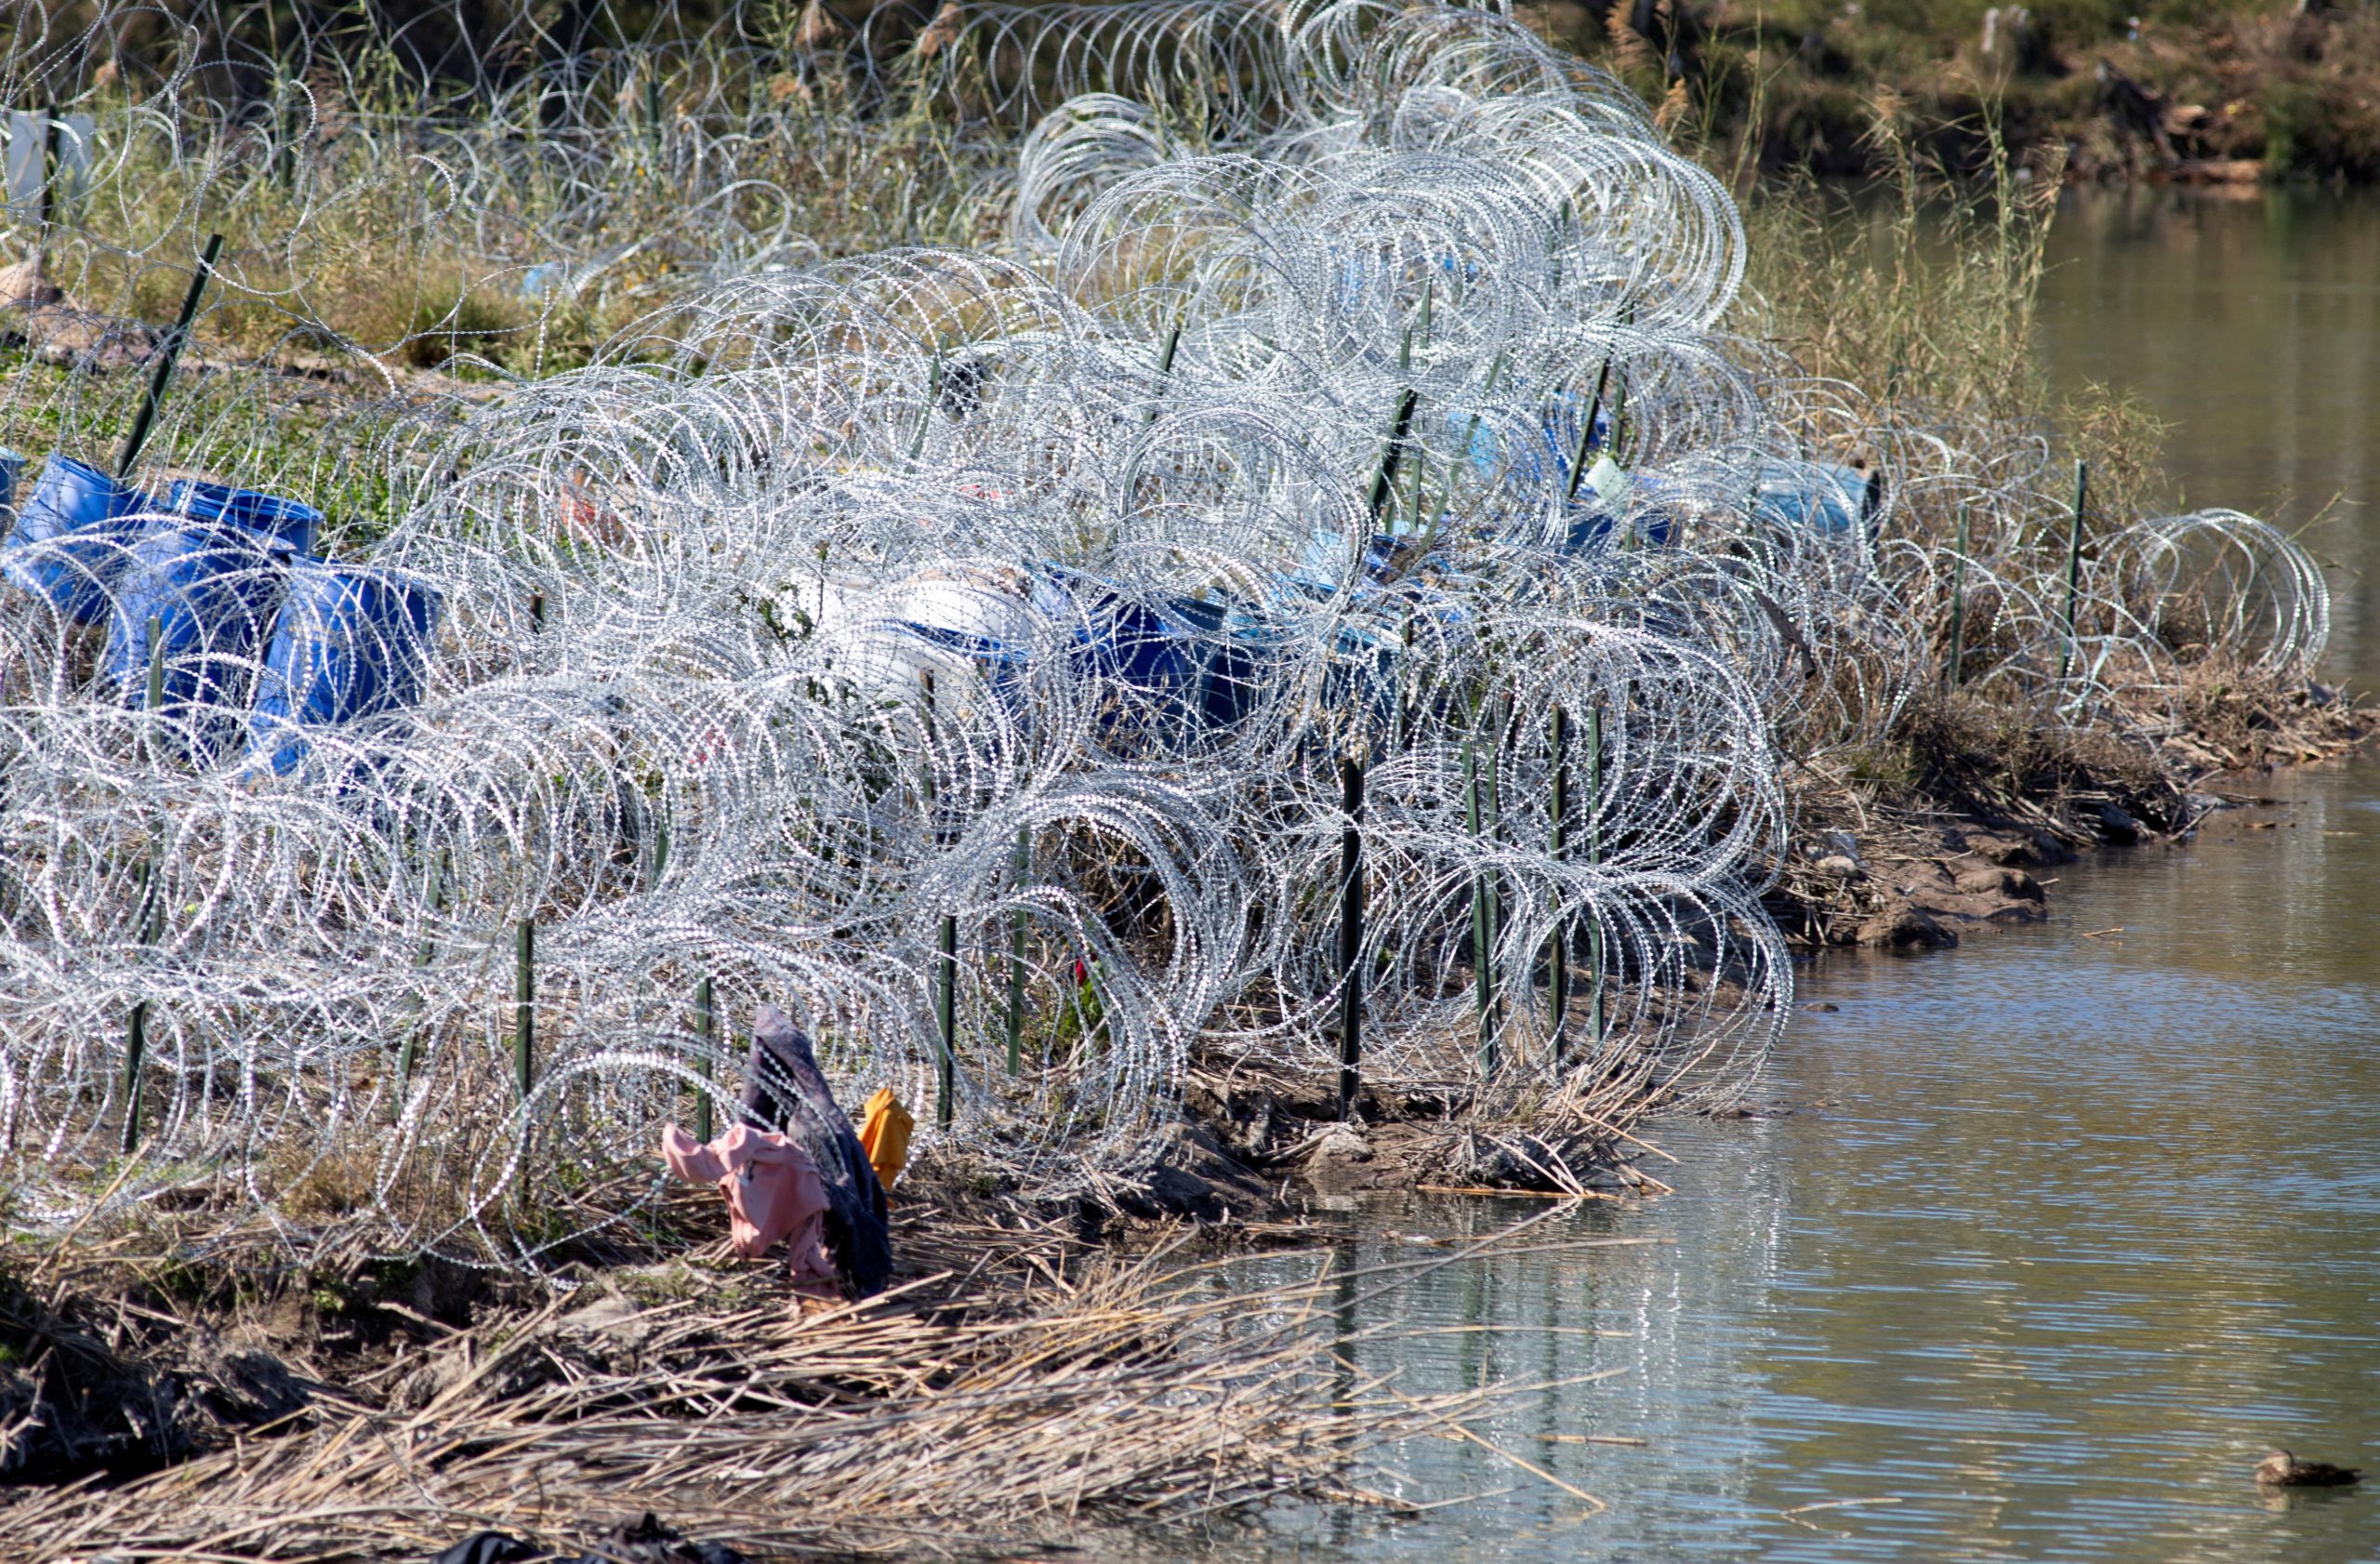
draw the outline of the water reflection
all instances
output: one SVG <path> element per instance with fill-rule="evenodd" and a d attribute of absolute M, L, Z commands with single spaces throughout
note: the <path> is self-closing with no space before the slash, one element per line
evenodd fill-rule
<path fill-rule="evenodd" d="M 1626 1247 L 1530 1253 L 1447 1266 L 1396 1297 L 1405 1341 L 1365 1340 L 1385 1306 L 1355 1301 L 1349 1320 L 1359 1372 L 1397 1371 L 1409 1392 L 1609 1378 L 1518 1397 L 1474 1425 L 1486 1440 L 1612 1503 L 1604 1515 L 1477 1443 L 1421 1439 L 1395 1452 L 1413 1499 L 1512 1491 L 1396 1524 L 1352 1509 L 1282 1517 L 1263 1553 L 1368 1559 L 2047 1559 L 2340 1562 L 2380 1557 L 2380 1491 L 2262 1499 L 2247 1476 L 2266 1447 L 2380 1467 L 2380 771 L 2278 778 L 2285 806 L 2231 815 L 2196 845 L 2067 870 L 2059 920 L 1921 961 L 1845 960 L 1807 974 L 1806 996 L 1842 1008 L 1801 1018 L 1770 1088 L 1790 1116 L 1671 1127 L 1679 1194 L 1622 1211 L 1593 1207 L 1540 1226 L 1539 1238 L 1649 1239 Z M 1411 1201 L 1362 1213 L 1344 1245 L 1350 1262 L 1373 1266 L 1534 1213 L 1524 1202 Z M 1643 1448 L 1580 1442 L 1611 1435 L 1645 1439 Z"/>
<path fill-rule="evenodd" d="M 2335 494 L 2356 504 L 2307 539 L 2341 566 L 2331 574 L 2337 609 L 2336 669 L 2367 684 L 2380 681 L 2380 528 L 2373 463 L 2380 458 L 2380 196 L 2319 190 L 2213 191 L 2144 188 L 2069 192 L 2054 226 L 2036 342 L 2056 384 L 2069 391 L 2090 380 L 2135 391 L 2175 427 L 2165 453 L 2173 502 L 2248 510 L 2294 529 Z"/>

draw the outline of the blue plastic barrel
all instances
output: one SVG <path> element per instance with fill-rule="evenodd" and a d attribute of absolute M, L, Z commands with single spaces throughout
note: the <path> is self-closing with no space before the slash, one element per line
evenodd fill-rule
<path fill-rule="evenodd" d="M 1836 535 L 1850 534 L 1862 525 L 1872 506 L 1871 476 L 1869 471 L 1832 463 L 1770 461 L 1761 467 L 1753 497 L 1762 514 L 1774 524 Z"/>
<path fill-rule="evenodd" d="M 1633 528 L 1634 538 L 1646 545 L 1665 547 L 1674 541 L 1678 531 L 1673 513 L 1665 503 L 1674 497 L 1674 484 L 1656 472 L 1636 471 L 1629 474 L 1629 498 L 1625 505 L 1627 517 L 1614 517 L 1591 486 L 1582 486 L 1580 498 L 1567 509 L 1565 546 L 1572 553 L 1588 551 L 1606 544 L 1626 521 Z"/>
<path fill-rule="evenodd" d="M 158 621 L 164 667 L 162 711 L 193 722 L 193 757 L 210 763 L 234 732 L 255 680 L 256 654 L 276 616 L 292 552 L 280 537 L 224 523 L 181 524 L 156 519 L 133 546 L 118 582 L 100 664 L 103 675 L 127 707 L 145 709 L 150 658 L 147 628 L 152 617 Z M 204 708 L 219 709 L 222 720 L 211 722 Z"/>
<path fill-rule="evenodd" d="M 81 623 L 94 622 L 107 611 L 108 595 L 129 559 L 129 548 L 156 505 L 146 494 L 72 457 L 52 454 L 0 547 L 0 572 L 14 585 L 42 599 L 60 614 Z"/>
<path fill-rule="evenodd" d="M 199 523 L 221 522 L 276 536 L 297 553 L 312 555 L 323 516 L 317 510 L 298 500 L 263 492 L 192 480 L 177 480 L 166 489 L 165 510 Z"/>
<path fill-rule="evenodd" d="M 1250 631 L 1252 628 L 1227 600 L 1211 602 L 1174 594 L 1162 602 L 1165 612 L 1185 627 L 1184 650 L 1197 676 L 1187 707 L 1197 720 L 1208 729 L 1226 729 L 1244 720 L 1268 687 L 1263 682 L 1265 670 L 1275 659 Z"/>
<path fill-rule="evenodd" d="M 1443 414 L 1446 427 L 1458 439 L 1467 439 L 1466 457 L 1474 471 L 1484 479 L 1494 479 L 1501 471 L 1510 482 L 1526 486 L 1563 485 L 1567 492 L 1570 467 L 1579 447 L 1579 422 L 1584 412 L 1584 399 L 1571 391 L 1556 391 L 1540 415 L 1535 438 L 1523 440 L 1510 454 L 1509 467 L 1496 426 L 1475 408 L 1451 407 Z M 1589 443 L 1589 463 L 1608 451 L 1613 432 L 1610 407 L 1602 405 L 1595 412 L 1593 436 Z"/>
<path fill-rule="evenodd" d="M 302 761 L 310 747 L 304 729 L 349 722 L 410 706 L 418 700 L 443 599 L 426 586 L 380 571 L 301 560 L 294 561 L 249 723 L 245 752 L 251 760 L 266 759 L 275 773 L 287 774 Z"/>
<path fill-rule="evenodd" d="M 25 458 L 13 449 L 0 447 L 0 509 L 13 508 L 17 498 L 17 493 Z"/>

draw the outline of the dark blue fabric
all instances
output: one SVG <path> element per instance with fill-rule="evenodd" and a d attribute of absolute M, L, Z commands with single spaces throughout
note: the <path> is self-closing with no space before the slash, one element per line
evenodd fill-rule
<path fill-rule="evenodd" d="M 745 1116 L 761 1128 L 776 1130 L 803 1149 L 816 1165 L 829 1203 L 824 1223 L 826 1247 L 853 1294 L 862 1298 L 881 1292 L 892 1271 L 887 1205 L 883 1190 L 850 1121 L 835 1101 L 805 1035 L 774 1004 L 759 1007 L 742 1100 Z"/>
<path fill-rule="evenodd" d="M 721 1544 L 690 1542 L 648 1511 L 636 1525 L 617 1525 L 600 1538 L 594 1549 L 578 1557 L 570 1564 L 749 1564 L 743 1555 Z M 500 1531 L 483 1530 L 431 1557 L 430 1564 L 557 1564 L 561 1557 Z"/>
<path fill-rule="evenodd" d="M 473 1534 L 433 1556 L 428 1564 L 522 1564 L 525 1561 L 549 1557 L 545 1551 L 514 1537 L 494 1531 L 484 1531 Z"/>

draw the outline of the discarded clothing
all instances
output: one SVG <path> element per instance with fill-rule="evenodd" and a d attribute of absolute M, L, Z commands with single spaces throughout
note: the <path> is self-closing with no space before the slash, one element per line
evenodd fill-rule
<path fill-rule="evenodd" d="M 575 1564 L 749 1564 L 742 1555 L 721 1544 L 691 1543 L 671 1527 L 658 1521 L 653 1513 L 647 1511 L 639 1524 L 615 1526 L 599 1539 L 597 1547 L 578 1559 Z"/>
<path fill-rule="evenodd" d="M 900 1104 L 890 1088 L 879 1088 L 866 1103 L 858 1139 L 883 1188 L 889 1193 L 905 1167 L 914 1126 L 914 1117 Z"/>
<path fill-rule="evenodd" d="M 783 1134 L 737 1123 L 716 1140 L 705 1146 L 670 1123 L 663 1131 L 662 1154 L 669 1169 L 683 1179 L 717 1185 L 729 1205 L 733 1242 L 738 1253 L 747 1258 L 763 1255 L 781 1240 L 788 1240 L 790 1268 L 795 1282 L 838 1283 L 837 1269 L 821 1242 L 829 1202 L 814 1162 L 806 1151 Z"/>
<path fill-rule="evenodd" d="M 722 1544 L 692 1543 L 647 1511 L 639 1523 L 616 1525 L 599 1538 L 595 1548 L 573 1560 L 570 1564 L 750 1564 L 744 1556 Z M 483 1530 L 433 1556 L 428 1564 L 562 1564 L 562 1556 L 499 1531 Z"/>
<path fill-rule="evenodd" d="M 428 1564 L 522 1564 L 526 1561 L 545 1559 L 550 1557 L 546 1551 L 515 1537 L 496 1531 L 483 1531 L 473 1534 L 432 1556 Z"/>
<path fill-rule="evenodd" d="M 747 1062 L 742 1105 L 747 1119 L 780 1133 L 809 1154 L 826 1191 L 825 1243 L 853 1294 L 863 1297 L 879 1292 L 890 1279 L 892 1265 L 885 1189 L 846 1115 L 838 1107 L 805 1035 L 774 1005 L 761 1004 L 755 1018 L 753 1046 Z"/>

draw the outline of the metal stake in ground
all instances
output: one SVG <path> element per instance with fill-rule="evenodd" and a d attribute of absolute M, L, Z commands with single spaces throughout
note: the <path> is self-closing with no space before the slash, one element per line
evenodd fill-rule
<path fill-rule="evenodd" d="M 1491 1021 L 1493 1000 L 1490 921 L 1487 878 L 1483 872 L 1474 874 L 1472 891 L 1473 950 L 1474 965 L 1474 1005 L 1482 1075 L 1492 1074 L 1496 1066 L 1496 1045 Z M 1473 738 L 1466 737 L 1461 751 L 1467 830 L 1476 842 L 1482 835 L 1480 784 Z"/>
<path fill-rule="evenodd" d="M 1339 967 L 1341 984 L 1339 1116 L 1342 1122 L 1354 1120 L 1360 1085 L 1361 1035 L 1365 987 L 1362 959 L 1365 914 L 1361 833 L 1364 796 L 1364 766 L 1359 757 L 1342 756 L 1341 770 L 1342 815 Z"/>
<path fill-rule="evenodd" d="M 1390 437 L 1382 454 L 1368 500 L 1368 510 L 1372 526 L 1377 527 L 1385 512 L 1410 430 L 1419 397 L 1419 391 L 1409 389 L 1402 394 L 1393 420 Z M 1355 556 L 1359 563 L 1368 547 L 1368 539 L 1359 540 Z"/>
<path fill-rule="evenodd" d="M 122 1144 L 123 1154 L 130 1156 L 138 1146 L 141 1108 L 141 1088 L 145 1057 L 148 1001 L 144 998 L 135 1001 L 129 1014 L 124 1083 L 125 1113 Z M 137 870 L 140 891 L 139 910 L 137 925 L 145 935 L 151 917 L 149 908 L 155 895 L 155 877 L 150 865 L 145 863 Z"/>
<path fill-rule="evenodd" d="M 1566 829 L 1568 803 L 1567 718 L 1566 709 L 1557 704 L 1551 714 L 1552 790 L 1550 804 L 1550 855 L 1557 864 L 1566 858 Z M 1567 947 L 1569 933 L 1567 919 L 1557 924 L 1548 947 L 1549 995 L 1552 1058 L 1556 1072 L 1562 1067 L 1567 1033 L 1568 987 Z"/>
<path fill-rule="evenodd" d="M 1028 919 L 1021 906 L 1012 916 L 1006 1039 L 1007 1048 L 1007 1071 L 1012 1078 L 1019 1075 L 1021 1067 L 1021 1040 L 1026 981 L 1025 948 Z M 1017 834 L 1014 866 L 1016 892 L 1021 897 L 1029 878 L 1032 834 L 1030 828 L 1020 828 Z"/>
<path fill-rule="evenodd" d="M 417 1058 L 422 1018 L 416 1001 L 416 1014 L 400 1048 L 397 1064 L 396 1087 L 390 1105 L 390 1122 L 401 1120 L 403 1102 Z M 443 911 L 445 891 L 445 859 L 443 854 L 431 861 L 427 900 L 429 910 L 433 920 Z M 417 972 L 429 967 L 436 951 L 435 935 L 424 937 L 413 962 Z"/>
<path fill-rule="evenodd" d="M 712 976 L 706 973 L 698 980 L 695 992 L 694 1020 L 698 1056 L 698 1068 L 704 1084 L 697 1088 L 696 1117 L 696 1138 L 706 1144 L 712 1138 L 714 1123 L 713 1093 L 709 1084 L 712 1078 L 712 1054 L 715 1032 L 714 986 Z"/>
<path fill-rule="evenodd" d="M 936 1112 L 938 1124 L 947 1126 L 953 1120 L 955 1086 L 955 989 L 957 967 L 957 920 L 955 914 L 945 914 L 940 922 L 933 991 L 938 1052 Z M 945 842 L 952 833 L 943 825 L 932 767 L 935 738 L 935 681 L 932 670 L 920 670 L 921 703 L 920 712 L 927 763 L 919 780 L 921 798 L 934 817 L 934 840 Z"/>
<path fill-rule="evenodd" d="M 43 158 L 37 192 L 38 207 L 34 219 L 46 229 L 59 217 L 56 211 L 59 164 L 58 148 L 60 122 L 57 107 L 53 104 L 43 110 Z"/>
<path fill-rule="evenodd" d="M 531 919 L 522 919 L 516 925 L 516 981 L 514 1050 L 518 1093 L 525 1103 L 534 1089 L 535 988 L 535 924 Z"/>
<path fill-rule="evenodd" d="M 121 1149 L 128 1157 L 137 1147 L 141 1107 L 141 1086 L 145 1062 L 148 1001 L 145 997 L 135 1001 L 128 1018 L 124 1084 L 125 1114 Z M 135 927 L 139 943 L 146 948 L 156 940 L 163 856 L 153 845 L 138 872 L 140 894 Z M 164 683 L 164 648 L 161 618 L 152 615 L 146 621 L 148 658 L 145 708 L 154 721 L 162 706 Z"/>
<path fill-rule="evenodd" d="M 1394 699 L 1392 743 L 1396 753 L 1402 753 L 1408 748 L 1409 716 L 1410 709 L 1407 685 L 1413 665 L 1414 619 L 1409 611 L 1403 621 L 1400 637 L 1402 650 L 1396 665 L 1393 684 Z"/>
<path fill-rule="evenodd" d="M 1964 650 L 1964 579 L 1969 545 L 1970 515 L 1968 506 L 1963 502 L 1959 509 L 1957 540 L 1954 553 L 1953 603 L 1949 657 L 1945 674 L 1946 689 L 1954 690 L 1959 686 Z"/>
<path fill-rule="evenodd" d="M 2076 649 L 2075 636 L 2080 556 L 2087 494 L 2088 461 L 2078 460 L 2076 466 L 2076 489 L 2070 529 L 2064 612 L 2064 642 L 2058 678 L 2062 684 L 2069 676 Z"/>
<path fill-rule="evenodd" d="M 936 1019 L 938 1042 L 937 1123 L 948 1127 L 954 1116 L 955 1071 L 955 986 L 957 967 L 957 920 L 955 914 L 945 914 L 941 921 L 938 945 L 936 993 Z"/>
<path fill-rule="evenodd" d="M 1604 709 L 1588 706 L 1588 863 L 1604 863 L 1604 829 L 1596 821 L 1604 800 Z M 1588 922 L 1588 1043 L 1599 1048 L 1604 1040 L 1604 921 L 1596 916 Z"/>
<path fill-rule="evenodd" d="M 1607 354 L 1603 362 L 1592 400 L 1585 413 L 1573 457 L 1565 499 L 1575 500 L 1587 467 L 1588 457 L 1593 447 L 1594 424 L 1599 416 L 1608 386 L 1611 369 L 1611 358 Z"/>
<path fill-rule="evenodd" d="M 210 234 L 175 325 L 157 351 L 155 364 L 141 404 L 117 461 L 116 474 L 119 480 L 128 479 L 150 433 L 166 389 L 183 348 L 223 243 L 222 234 Z"/>
<path fill-rule="evenodd" d="M 1170 328 L 1162 351 L 1157 371 L 1157 389 L 1160 397 L 1175 359 L 1182 333 L 1182 325 L 1178 322 Z M 1160 402 L 1154 397 L 1144 418 L 1143 430 L 1152 427 L 1158 414 Z"/>
<path fill-rule="evenodd" d="M 1501 843 L 1501 760 L 1512 732 L 1512 698 L 1509 691 L 1500 691 L 1492 707 L 1492 742 L 1488 754 L 1484 781 L 1485 837 L 1489 845 Z M 1491 961 L 1501 938 L 1501 881 L 1491 874 L 1487 879 L 1487 943 Z M 1499 990 L 1490 987 L 1490 1026 L 1500 1034 L 1503 1024 L 1503 1000 Z"/>

